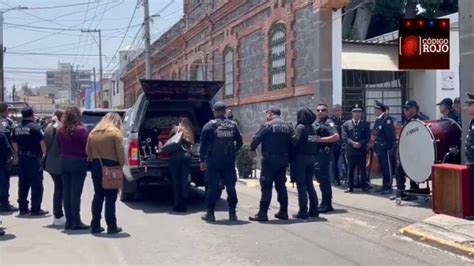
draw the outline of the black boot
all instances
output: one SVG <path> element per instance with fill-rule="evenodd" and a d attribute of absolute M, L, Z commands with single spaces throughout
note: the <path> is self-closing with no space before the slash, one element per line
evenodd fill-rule
<path fill-rule="evenodd" d="M 99 226 L 100 227 L 91 227 L 91 234 L 98 234 L 104 232 L 105 230 L 104 228 Z"/>
<path fill-rule="evenodd" d="M 6 233 L 3 229 L 0 229 L 0 236 L 4 236 Z"/>
<path fill-rule="evenodd" d="M 238 219 L 236 213 L 236 211 L 235 210 L 231 210 L 230 212 L 229 210 L 229 221 L 237 221 Z"/>
<path fill-rule="evenodd" d="M 312 218 L 319 218 L 319 211 L 317 207 L 315 208 L 310 208 L 310 212 L 309 210 L 308 216 Z"/>
<path fill-rule="evenodd" d="M 288 220 L 289 218 L 287 211 L 283 211 L 281 210 L 273 216 L 277 219 L 284 220 Z"/>
<path fill-rule="evenodd" d="M 91 227 L 90 226 L 85 224 L 81 222 L 74 224 L 71 226 L 71 230 L 89 230 Z"/>
<path fill-rule="evenodd" d="M 265 213 L 260 212 L 253 216 L 250 216 L 249 219 L 250 221 L 263 222 L 267 222 L 269 220 L 267 214 Z"/>
<path fill-rule="evenodd" d="M 209 211 L 200 218 L 203 220 L 209 222 L 215 222 L 216 218 L 215 220 L 214 212 L 210 211 Z"/>
<path fill-rule="evenodd" d="M 299 211 L 298 213 L 292 215 L 293 218 L 298 219 L 305 219 L 305 220 L 309 218 L 308 213 Z"/>
<path fill-rule="evenodd" d="M 10 204 L 8 201 L 3 202 L 0 206 L 1 206 L 0 208 L 0 212 L 15 212 L 19 210 L 19 209 Z"/>
<path fill-rule="evenodd" d="M 122 228 L 120 227 L 115 226 L 115 227 L 108 228 L 107 230 L 107 234 L 116 234 L 122 232 Z"/>

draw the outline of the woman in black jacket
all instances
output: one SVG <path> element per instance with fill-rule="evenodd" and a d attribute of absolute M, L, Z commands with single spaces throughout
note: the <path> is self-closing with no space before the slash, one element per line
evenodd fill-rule
<path fill-rule="evenodd" d="M 300 108 L 297 113 L 297 125 L 295 129 L 295 134 L 293 138 L 294 148 L 294 159 L 292 165 L 292 180 L 296 182 L 297 186 L 299 206 L 299 212 L 293 215 L 294 218 L 304 219 L 308 219 L 308 217 L 319 217 L 318 206 L 318 200 L 316 191 L 313 182 L 315 171 L 316 153 L 317 155 L 316 143 L 317 137 L 316 132 L 312 125 L 316 119 L 316 115 L 308 108 Z M 309 199 L 309 212 L 308 209 L 308 197 Z"/>

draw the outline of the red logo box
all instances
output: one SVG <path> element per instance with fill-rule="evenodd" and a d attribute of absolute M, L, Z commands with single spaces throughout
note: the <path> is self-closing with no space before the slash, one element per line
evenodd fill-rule
<path fill-rule="evenodd" d="M 449 58 L 450 45 L 449 32 L 449 19 L 403 19 L 401 22 L 399 32 L 399 69 L 450 69 Z"/>

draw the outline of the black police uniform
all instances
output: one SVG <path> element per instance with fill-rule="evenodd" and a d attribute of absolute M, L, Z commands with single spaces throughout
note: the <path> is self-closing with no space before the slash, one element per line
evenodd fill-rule
<path fill-rule="evenodd" d="M 20 213 L 27 213 L 29 203 L 27 199 L 30 188 L 31 188 L 31 213 L 36 214 L 42 211 L 41 206 L 43 194 L 43 169 L 41 169 L 41 161 L 43 155 L 40 142 L 43 141 L 43 132 L 40 126 L 31 120 L 24 119 L 21 124 L 14 129 L 12 139 L 13 143 L 17 144 L 19 159 L 18 164 L 19 170 L 18 174 L 19 178 L 19 197 L 18 201 L 19 205 Z"/>
<path fill-rule="evenodd" d="M 340 171 L 339 166 L 339 161 L 341 157 L 343 151 L 342 146 L 342 138 L 340 138 L 337 142 L 333 144 L 332 163 L 332 168 L 333 176 L 335 184 L 340 185 L 342 174 Z M 340 137 L 341 135 L 342 137 L 342 125 L 348 120 L 343 116 L 339 117 L 333 116 L 331 118 L 334 123 L 338 133 Z"/>
<path fill-rule="evenodd" d="M 9 142 L 7 137 L 4 132 L 0 131 L 0 185 L 2 189 L 5 185 L 6 187 L 5 181 L 7 180 L 5 176 L 7 173 L 7 162 L 9 159 L 12 150 Z M 0 236 L 5 235 L 5 231 L 1 228 L 0 229 Z"/>
<path fill-rule="evenodd" d="M 238 200 L 235 187 L 237 179 L 235 168 L 235 162 L 236 154 L 243 145 L 242 137 L 237 125 L 234 121 L 227 119 L 222 114 L 204 125 L 202 132 L 200 142 L 200 161 L 207 163 L 206 184 L 207 182 L 207 216 L 212 215 L 213 217 L 219 186 L 219 181 L 221 177 L 224 182 L 228 196 L 227 200 L 228 202 L 230 215 L 235 215 L 235 211 Z"/>
<path fill-rule="evenodd" d="M 320 189 L 322 194 L 322 199 L 321 204 L 319 208 L 319 212 L 329 212 L 333 210 L 332 203 L 332 190 L 329 171 L 330 167 L 331 158 L 332 150 L 333 143 L 317 143 L 316 147 L 318 152 L 317 154 L 316 161 L 317 161 L 315 170 L 316 178 L 320 185 Z M 326 119 L 318 121 L 314 124 L 316 133 L 320 137 L 328 137 L 337 134 L 337 130 L 334 123 L 331 119 L 327 118 Z"/>
<path fill-rule="evenodd" d="M 452 119 L 456 122 L 462 127 L 462 123 L 459 115 L 455 111 L 451 109 L 447 115 L 448 118 Z"/>
<path fill-rule="evenodd" d="M 9 158 L 7 158 L 3 167 L 0 167 L 0 171 L 3 173 L 0 173 L 0 211 L 5 211 L 16 210 L 16 208 L 12 208 L 9 201 L 10 177 L 10 174 L 8 164 Z M 0 131 L 5 137 L 9 145 L 10 149 L 8 153 L 11 157 L 12 154 L 11 145 L 11 138 L 14 124 L 12 120 L 8 118 L 4 117 L 0 117 Z M 7 153 L 3 154 L 6 155 Z"/>
<path fill-rule="evenodd" d="M 260 177 L 261 191 L 262 192 L 259 213 L 251 220 L 259 220 L 263 221 L 268 220 L 267 213 L 271 202 L 273 182 L 275 184 L 275 188 L 277 192 L 277 197 L 280 204 L 280 211 L 274 216 L 277 218 L 288 219 L 288 198 L 286 186 L 286 171 L 289 162 L 292 146 L 292 137 L 294 132 L 288 123 L 279 118 L 275 118 L 261 126 L 260 130 L 256 134 L 253 139 L 250 147 L 251 151 L 255 151 L 258 145 L 262 144 L 262 169 Z"/>
<path fill-rule="evenodd" d="M 468 133 L 466 137 L 465 146 L 465 153 L 467 161 L 467 165 L 468 165 L 470 171 L 471 191 L 471 201 L 473 205 L 474 203 L 474 193 L 472 193 L 474 190 L 474 119 L 471 119 L 470 124 L 468 129 Z M 470 104 L 474 104 L 474 94 L 468 93 L 467 94 L 468 99 L 467 103 Z"/>
<path fill-rule="evenodd" d="M 342 135 L 343 133 L 343 139 L 346 144 L 346 154 L 348 162 L 348 174 L 349 178 L 348 183 L 349 188 L 348 192 L 352 192 L 354 185 L 354 174 L 357 167 L 360 172 L 360 178 L 361 176 L 360 184 L 363 190 L 367 191 L 368 189 L 367 177 L 366 168 L 366 157 L 367 145 L 370 140 L 370 124 L 366 121 L 360 120 L 356 122 L 352 119 L 345 122 L 343 126 Z M 361 144 L 361 148 L 354 148 L 353 145 L 356 141 Z"/>
<path fill-rule="evenodd" d="M 381 192 L 391 190 L 393 181 L 392 170 L 392 159 L 391 153 L 396 141 L 395 133 L 394 128 L 393 121 L 385 112 L 379 117 L 377 118 L 374 124 L 375 138 L 374 150 L 378 157 L 380 164 L 382 172 L 383 178 L 383 184 Z M 376 108 L 380 108 L 385 109 L 385 106 L 379 102 Z"/>
<path fill-rule="evenodd" d="M 312 125 L 316 119 L 316 115 L 308 108 L 303 108 L 297 111 L 297 125 L 295 129 L 295 134 L 293 138 L 294 148 L 294 159 L 292 160 L 291 167 L 292 181 L 296 181 L 298 194 L 299 208 L 299 212 L 293 216 L 296 218 L 306 219 L 308 216 L 317 217 L 319 216 L 318 205 L 318 199 L 316 191 L 314 187 L 313 180 L 315 173 L 315 167 L 317 151 L 317 146 L 315 141 L 317 137 L 316 131 Z M 308 211 L 308 196 L 309 198 L 309 214 Z"/>

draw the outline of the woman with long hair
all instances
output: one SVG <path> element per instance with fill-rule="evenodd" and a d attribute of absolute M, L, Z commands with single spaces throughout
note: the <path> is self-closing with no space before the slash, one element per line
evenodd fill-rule
<path fill-rule="evenodd" d="M 83 230 L 91 228 L 84 224 L 80 217 L 80 213 L 81 197 L 84 183 L 87 173 L 87 161 L 86 146 L 88 134 L 88 130 L 81 122 L 81 112 L 76 106 L 67 107 L 62 119 L 62 125 L 57 134 L 57 139 L 60 151 L 61 165 L 61 172 L 63 184 L 63 198 L 66 220 L 65 229 L 78 230 Z"/>
<path fill-rule="evenodd" d="M 191 162 L 191 152 L 192 146 L 195 142 L 194 130 L 190 121 L 187 117 L 180 117 L 178 125 L 174 127 L 170 134 L 171 136 L 178 133 L 182 133 L 182 148 L 170 154 L 169 168 L 173 183 L 174 202 L 174 206 L 173 210 L 177 212 L 187 212 L 187 204 L 189 185 L 188 177 L 190 172 Z"/>
<path fill-rule="evenodd" d="M 101 214 L 105 198 L 105 219 L 107 226 L 107 234 L 115 234 L 121 232 L 123 229 L 117 226 L 116 213 L 116 208 L 115 204 L 117 199 L 118 193 L 118 189 L 104 189 L 102 185 L 102 171 L 103 167 L 123 166 L 125 162 L 125 154 L 123 146 L 122 119 L 117 113 L 107 113 L 91 132 L 87 141 L 87 148 L 86 148 L 88 159 L 92 161 L 91 170 L 95 193 L 92 203 L 92 210 L 91 233 L 96 234 L 105 231 L 101 226 Z"/>
<path fill-rule="evenodd" d="M 55 111 L 53 117 L 52 122 L 48 124 L 45 130 L 44 137 L 45 142 L 47 149 L 47 154 L 44 165 L 44 170 L 49 173 L 53 180 L 54 185 L 53 204 L 53 225 L 64 226 L 66 222 L 63 211 L 63 185 L 61 173 L 61 159 L 58 142 L 56 138 L 58 131 L 61 126 L 61 120 L 65 110 L 59 109 Z"/>

